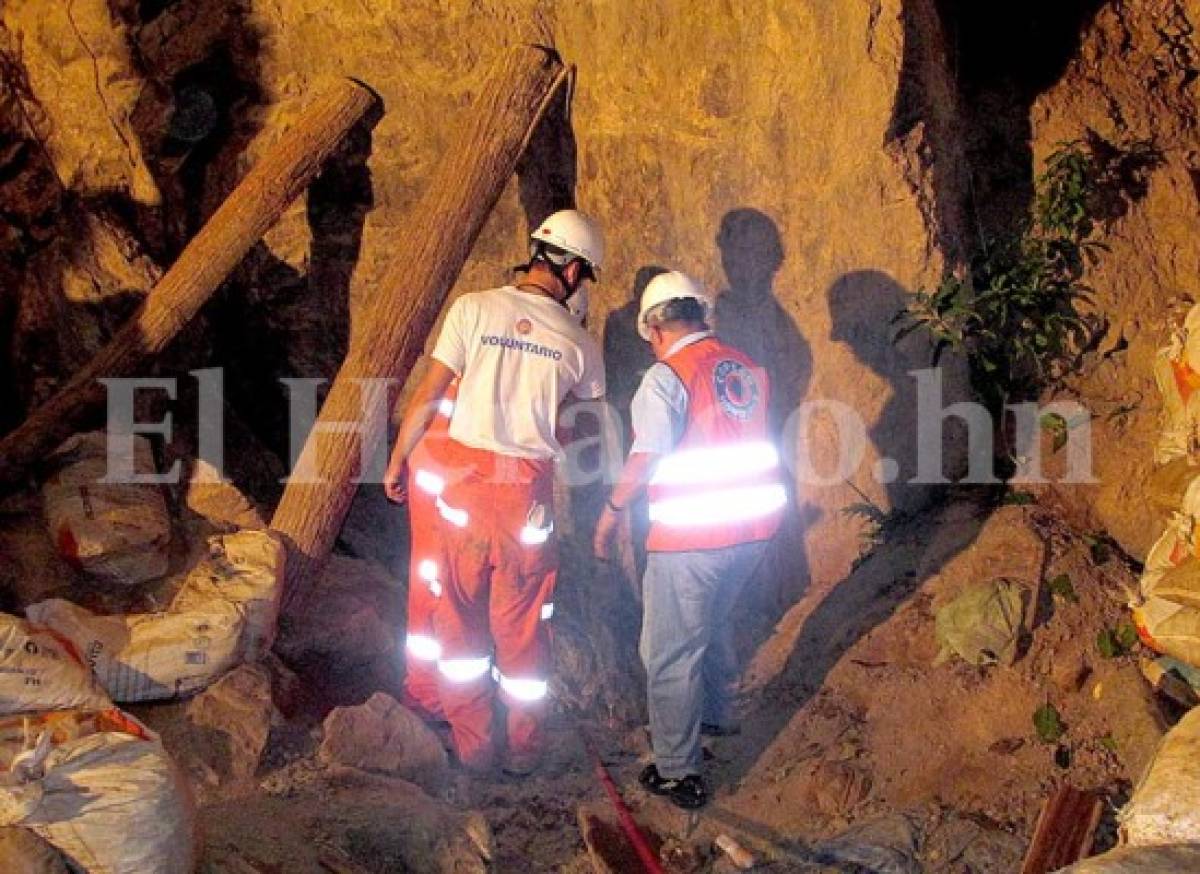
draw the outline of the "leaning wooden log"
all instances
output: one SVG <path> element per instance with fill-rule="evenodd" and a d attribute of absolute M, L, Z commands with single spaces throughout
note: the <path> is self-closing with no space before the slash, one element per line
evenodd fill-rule
<path fill-rule="evenodd" d="M 100 379 L 132 376 L 164 349 L 205 304 L 249 250 L 276 221 L 287 206 L 313 179 L 325 159 L 377 100 L 374 94 L 364 86 L 346 79 L 313 103 L 238 185 L 147 296 L 135 314 L 89 364 L 82 369 L 14 431 L 0 440 L 0 483 L 13 482 L 31 464 L 80 427 L 105 402 L 106 390 Z"/>
<path fill-rule="evenodd" d="M 345 427 L 363 419 L 360 392 L 364 380 L 396 380 L 409 372 L 421 354 L 429 332 L 486 219 L 511 175 L 542 113 L 566 75 L 555 52 L 527 45 L 509 52 L 490 75 L 474 105 L 450 142 L 427 188 L 393 243 L 397 254 L 386 279 L 351 338 L 350 347 L 295 467 L 306 474 L 290 479 L 270 526 L 288 542 L 286 605 L 298 609 L 332 547 L 356 490 L 362 457 L 369 457 L 384 438 L 384 422 L 377 417 L 372 428 Z"/>
<path fill-rule="evenodd" d="M 1102 801 L 1093 793 L 1079 790 L 1064 783 L 1044 804 L 1038 819 L 1032 841 L 1021 868 L 1021 874 L 1048 874 L 1087 857 L 1091 854 L 1095 832 L 1103 809 Z"/>

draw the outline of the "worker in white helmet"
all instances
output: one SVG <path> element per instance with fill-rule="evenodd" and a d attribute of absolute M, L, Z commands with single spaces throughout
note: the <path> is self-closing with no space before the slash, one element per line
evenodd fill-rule
<path fill-rule="evenodd" d="M 769 388 L 765 371 L 743 353 L 715 337 L 708 324 L 713 305 L 698 283 L 679 271 L 657 275 L 643 290 L 638 319 L 639 334 L 650 343 L 658 362 L 646 372 L 631 405 L 634 440 L 629 456 L 598 523 L 593 545 L 597 558 L 606 559 L 620 518 L 644 490 L 648 495 L 649 530 L 643 592 L 642 658 L 645 665 L 654 760 L 638 778 L 645 788 L 688 810 L 706 804 L 707 794 L 701 774 L 700 734 L 732 732 L 731 696 L 738 674 L 730 633 L 730 611 L 741 589 L 753 573 L 777 529 L 787 500 L 777 451 L 767 436 Z"/>
<path fill-rule="evenodd" d="M 601 269 L 604 242 L 595 223 L 580 212 L 566 209 L 547 218 L 531 234 L 529 259 L 517 284 L 462 296 L 449 308 L 428 369 L 405 413 L 383 483 L 392 500 L 404 499 L 405 465 L 453 380 L 458 379 L 457 396 L 449 423 L 449 439 L 439 455 L 443 469 L 423 482 L 436 505 L 440 561 L 422 568 L 439 593 L 431 627 L 420 641 L 424 655 L 436 663 L 441 710 L 449 722 L 457 756 L 469 770 L 488 771 L 502 752 L 507 773 L 529 773 L 540 760 L 550 668 L 549 633 L 557 568 L 557 546 L 552 509 L 553 463 L 563 452 L 555 434 L 560 406 L 570 397 L 599 400 L 606 389 L 600 349 L 569 307 Z M 506 750 L 493 737 L 493 703 L 497 696 L 504 707 Z"/>

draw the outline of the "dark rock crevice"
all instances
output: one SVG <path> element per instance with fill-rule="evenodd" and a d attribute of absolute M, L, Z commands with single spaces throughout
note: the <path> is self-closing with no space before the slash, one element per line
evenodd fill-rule
<path fill-rule="evenodd" d="M 888 143 L 901 143 L 921 132 L 918 154 L 932 190 L 924 195 L 935 204 L 925 212 L 934 219 L 934 238 L 951 265 L 963 263 L 978 240 L 1014 231 L 1025 221 L 1034 192 L 1031 111 L 1036 98 L 1057 83 L 1079 50 L 1083 34 L 1107 0 L 1067 0 L 1051 4 L 1022 0 L 1000 6 L 960 0 L 908 0 L 904 7 L 904 61 Z"/>

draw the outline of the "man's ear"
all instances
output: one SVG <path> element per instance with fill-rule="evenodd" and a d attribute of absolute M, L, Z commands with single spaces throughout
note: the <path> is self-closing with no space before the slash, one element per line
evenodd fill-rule
<path fill-rule="evenodd" d="M 577 289 L 580 283 L 581 272 L 583 269 L 583 262 L 576 258 L 570 262 L 564 270 L 564 275 L 569 286 L 569 290 L 573 290 Z"/>

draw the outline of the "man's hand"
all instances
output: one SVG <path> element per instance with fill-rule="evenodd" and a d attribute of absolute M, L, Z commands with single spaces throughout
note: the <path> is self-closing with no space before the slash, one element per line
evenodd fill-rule
<path fill-rule="evenodd" d="M 455 377 L 455 372 L 434 358 L 416 389 L 401 422 L 394 446 L 389 456 L 389 461 L 383 477 L 383 484 L 386 497 L 395 503 L 404 503 L 407 498 L 407 469 L 406 461 L 425 433 L 441 399 L 445 396 L 448 387 Z"/>
<path fill-rule="evenodd" d="M 602 512 L 598 520 L 593 542 L 594 557 L 602 561 L 608 561 L 612 544 L 619 524 L 619 516 L 607 505 Z"/>
<path fill-rule="evenodd" d="M 402 460 L 398 463 L 390 462 L 383 476 L 382 482 L 385 495 L 390 501 L 399 504 L 405 503 L 407 499 L 407 464 Z"/>

